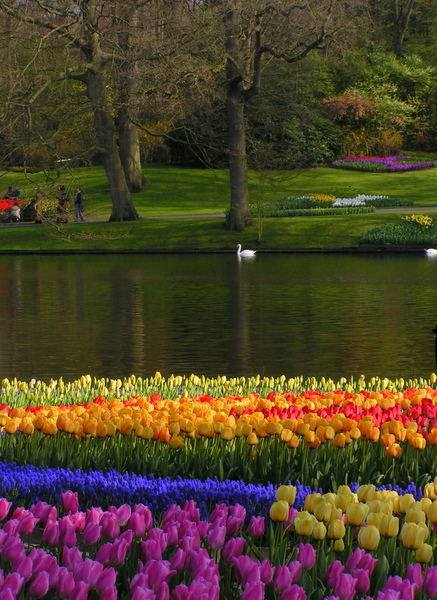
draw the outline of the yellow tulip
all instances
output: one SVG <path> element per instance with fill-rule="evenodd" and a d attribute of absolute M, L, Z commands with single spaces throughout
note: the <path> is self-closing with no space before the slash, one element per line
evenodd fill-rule
<path fill-rule="evenodd" d="M 369 507 L 365 504 L 358 502 L 353 502 L 347 506 L 345 514 L 346 524 L 354 526 L 361 526 L 364 522 L 369 512 Z"/>
<path fill-rule="evenodd" d="M 346 512 L 347 507 L 353 502 L 354 498 L 354 497 L 352 493 L 337 493 L 337 495 L 335 499 L 335 508 L 339 508 L 343 511 L 341 512 Z"/>
<path fill-rule="evenodd" d="M 426 513 L 422 510 L 413 505 L 409 506 L 405 514 L 405 522 L 424 523 L 426 522 Z"/>
<path fill-rule="evenodd" d="M 281 485 L 276 491 L 276 500 L 284 500 L 291 506 L 294 504 L 296 496 L 297 490 L 296 486 L 288 485 Z"/>
<path fill-rule="evenodd" d="M 332 547 L 335 553 L 336 552 L 343 552 L 345 548 L 344 540 L 341 538 L 339 539 L 337 539 L 333 540 Z"/>
<path fill-rule="evenodd" d="M 259 440 L 258 439 L 257 434 L 253 431 L 247 436 L 246 443 L 249 445 L 257 445 Z"/>
<path fill-rule="evenodd" d="M 320 521 L 329 522 L 331 518 L 333 508 L 331 504 L 325 499 L 321 498 L 319 502 L 314 506 L 313 513 L 316 518 Z"/>
<path fill-rule="evenodd" d="M 322 521 L 317 521 L 314 526 L 313 529 L 312 533 L 312 537 L 317 540 L 321 540 L 325 538 L 327 533 L 327 529 L 325 523 L 321 522 Z"/>
<path fill-rule="evenodd" d="M 371 525 L 376 527 L 379 528 L 381 522 L 384 515 L 384 513 L 380 512 L 369 512 L 369 513 L 366 518 L 366 521 L 367 525 Z"/>
<path fill-rule="evenodd" d="M 380 540 L 380 533 L 378 528 L 372 525 L 368 525 L 361 528 L 358 534 L 358 543 L 359 547 L 365 550 L 370 551 L 374 551 L 378 547 Z"/>
<path fill-rule="evenodd" d="M 433 556 L 433 550 L 432 546 L 426 543 L 423 544 L 417 549 L 415 553 L 415 560 L 420 563 L 429 563 L 431 560 Z"/>
<path fill-rule="evenodd" d="M 339 519 L 334 519 L 329 523 L 328 528 L 328 537 L 332 539 L 340 539 L 344 537 L 345 533 L 345 526 L 343 522 Z"/>
<path fill-rule="evenodd" d="M 386 537 L 396 537 L 399 532 L 399 518 L 392 515 L 387 514 L 383 514 L 379 524 L 379 528 L 380 534 Z"/>
<path fill-rule="evenodd" d="M 427 526 L 421 523 L 416 523 L 411 522 L 407 523 L 404 523 L 400 533 L 399 538 L 405 548 L 417 550 L 424 543 L 428 537 L 429 532 Z"/>
<path fill-rule="evenodd" d="M 279 522 L 283 522 L 287 520 L 289 513 L 289 507 L 288 503 L 284 500 L 279 500 L 271 505 L 269 513 L 270 517 L 273 521 Z"/>
<path fill-rule="evenodd" d="M 312 534 L 314 527 L 318 520 L 312 515 L 306 511 L 300 511 L 296 517 L 294 522 L 295 530 L 298 535 L 308 536 Z"/>
<path fill-rule="evenodd" d="M 434 500 L 427 510 L 427 516 L 431 523 L 437 523 L 437 500 Z"/>
<path fill-rule="evenodd" d="M 170 447 L 173 449 L 177 449 L 183 447 L 184 445 L 184 441 L 182 437 L 176 434 L 173 434 L 168 442 Z"/>

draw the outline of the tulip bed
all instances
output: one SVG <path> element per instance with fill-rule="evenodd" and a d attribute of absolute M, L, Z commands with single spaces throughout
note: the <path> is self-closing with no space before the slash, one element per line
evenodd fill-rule
<path fill-rule="evenodd" d="M 351 157 L 333 161 L 332 166 L 338 168 L 357 171 L 376 172 L 395 172 L 417 170 L 433 168 L 435 165 L 433 161 L 424 162 L 419 159 L 412 156 L 369 157 Z"/>
<path fill-rule="evenodd" d="M 75 382 L 1 381 L 0 403 L 0 600 L 18 598 L 210 600 L 280 600 L 377 598 L 390 600 L 437 597 L 437 479 L 435 475 L 437 435 L 437 404 L 436 375 L 428 379 L 359 379 L 247 378 L 162 377 L 159 373 L 148 379 L 100 380 L 85 376 Z"/>

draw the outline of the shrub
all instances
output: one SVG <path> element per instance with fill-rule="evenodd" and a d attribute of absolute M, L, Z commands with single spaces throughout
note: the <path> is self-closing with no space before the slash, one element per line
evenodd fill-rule
<path fill-rule="evenodd" d="M 394 223 L 390 223 L 371 230 L 364 234 L 361 240 L 361 244 L 403 245 L 428 246 L 437 244 L 437 228 L 435 220 L 428 217 L 423 217 L 424 221 L 420 222 L 416 219 L 404 218 Z M 428 222 L 432 220 L 432 225 Z"/>

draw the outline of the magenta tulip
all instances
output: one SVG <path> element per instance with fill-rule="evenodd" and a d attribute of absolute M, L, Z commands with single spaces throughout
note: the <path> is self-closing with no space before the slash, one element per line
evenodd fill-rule
<path fill-rule="evenodd" d="M 165 551 L 167 547 L 168 539 L 169 535 L 160 528 L 153 528 L 148 531 L 147 540 L 154 540 L 160 545 L 161 552 Z"/>
<path fill-rule="evenodd" d="M 29 581 L 33 573 L 33 564 L 32 559 L 23 552 L 23 553 L 18 556 L 14 560 L 11 565 L 11 572 L 15 572 L 22 576 L 25 582 Z M 1 590 L 1 583 L 0 588 Z"/>
<path fill-rule="evenodd" d="M 226 562 L 231 562 L 231 556 L 239 557 L 243 552 L 246 541 L 244 537 L 238 537 L 236 538 L 232 538 L 225 543 L 223 547 L 221 555 L 222 559 Z"/>
<path fill-rule="evenodd" d="M 12 505 L 12 502 L 8 502 L 5 498 L 0 498 L 0 521 L 4 520 L 7 516 Z"/>
<path fill-rule="evenodd" d="M 12 590 L 8 588 L 6 589 L 2 589 L 1 592 L 1 600 L 16 600 L 16 596 Z"/>
<path fill-rule="evenodd" d="M 264 600 L 265 584 L 259 581 L 251 581 L 253 582 L 248 582 L 243 591 L 240 597 L 241 600 Z"/>
<path fill-rule="evenodd" d="M 101 594 L 109 588 L 114 587 L 118 574 L 113 567 L 110 568 L 106 568 L 103 570 L 94 586 L 97 592 Z"/>
<path fill-rule="evenodd" d="M 225 526 L 218 525 L 214 523 L 209 531 L 207 535 L 207 542 L 210 547 L 215 550 L 218 550 L 222 548 L 224 544 L 227 531 Z"/>
<path fill-rule="evenodd" d="M 335 583 L 339 576 L 343 573 L 345 568 L 339 560 L 334 560 L 328 567 L 323 575 L 323 579 L 326 584 L 328 588 L 334 588 Z"/>
<path fill-rule="evenodd" d="M 179 530 L 180 526 L 177 524 L 168 523 L 163 526 L 163 530 L 167 536 L 167 548 L 170 548 L 178 546 L 179 538 Z"/>
<path fill-rule="evenodd" d="M 18 535 L 18 530 L 20 522 L 18 519 L 14 519 L 10 518 L 3 526 L 3 531 L 7 533 L 11 536 L 17 537 L 19 534 Z"/>
<path fill-rule="evenodd" d="M 196 523 L 200 521 L 200 512 L 196 505 L 196 502 L 193 500 L 186 500 L 184 503 L 183 507 L 183 511 L 187 512 L 190 519 Z"/>
<path fill-rule="evenodd" d="M 25 548 L 23 543 L 20 538 L 16 537 L 10 537 L 4 544 L 0 552 L 1 558 L 6 562 L 13 562 L 17 556 L 21 556 L 24 552 Z"/>
<path fill-rule="evenodd" d="M 101 526 L 102 535 L 106 538 L 111 541 L 115 540 L 120 534 L 120 525 L 116 514 L 109 512 L 105 512 L 101 517 L 99 525 Z M 89 523 L 85 530 L 90 526 L 93 525 L 95 526 L 96 524 Z"/>
<path fill-rule="evenodd" d="M 82 581 L 78 581 L 72 591 L 67 595 L 67 600 L 88 600 L 88 595 L 89 585 Z"/>
<path fill-rule="evenodd" d="M 117 588 L 113 586 L 111 587 L 106 588 L 100 596 L 100 600 L 116 600 L 118 599 L 118 595 Z"/>
<path fill-rule="evenodd" d="M 422 567 L 420 563 L 413 564 L 408 564 L 406 572 L 406 577 L 410 582 L 415 584 L 418 591 L 421 591 L 423 586 L 423 580 Z"/>
<path fill-rule="evenodd" d="M 37 599 L 41 598 L 46 595 L 49 589 L 49 574 L 45 571 L 40 571 L 36 576 L 31 583 L 28 589 L 28 594 L 33 598 Z"/>
<path fill-rule="evenodd" d="M 149 508 L 142 504 L 135 504 L 132 513 L 137 513 L 143 516 L 144 516 L 145 522 L 146 531 L 153 527 L 153 516 Z"/>
<path fill-rule="evenodd" d="M 95 557 L 95 559 L 101 563 L 105 566 L 109 566 L 110 564 L 110 553 L 113 546 L 113 544 L 109 542 L 107 542 L 100 548 Z"/>
<path fill-rule="evenodd" d="M 197 524 L 197 528 L 198 534 L 201 540 L 206 539 L 208 531 L 209 531 L 210 523 L 206 521 L 199 521 Z"/>
<path fill-rule="evenodd" d="M 280 595 L 279 600 L 306 600 L 306 595 L 304 590 L 300 585 L 293 584 Z M 339 600 L 338 598 L 335 600 Z"/>
<path fill-rule="evenodd" d="M 58 522 L 54 521 L 48 521 L 42 535 L 43 542 L 49 546 L 54 547 L 58 546 L 60 541 L 60 530 Z"/>
<path fill-rule="evenodd" d="M 294 584 L 299 582 L 301 574 L 302 568 L 302 564 L 297 560 L 295 561 L 291 561 L 288 565 L 288 569 L 290 573 L 291 577 L 291 583 Z"/>
<path fill-rule="evenodd" d="M 240 581 L 243 587 L 244 587 L 247 582 L 252 581 L 261 581 L 260 570 L 260 566 L 258 562 L 253 561 L 248 555 L 243 555 L 237 558 L 232 556 L 232 560 L 237 577 Z"/>
<path fill-rule="evenodd" d="M 370 577 L 378 561 L 369 554 L 364 549 L 356 548 L 352 554 L 348 559 L 345 566 L 347 571 L 352 574 L 355 568 L 359 568 L 363 569 L 367 571 Z"/>
<path fill-rule="evenodd" d="M 282 592 L 291 586 L 291 575 L 288 567 L 284 565 L 281 565 L 276 567 L 275 575 L 273 581 L 273 587 L 276 592 Z"/>
<path fill-rule="evenodd" d="M 258 538 L 263 536 L 265 531 L 265 518 L 263 517 L 252 516 L 249 523 L 247 530 L 248 535 L 253 538 Z"/>
<path fill-rule="evenodd" d="M 75 582 L 82 581 L 90 585 L 90 587 L 94 587 L 97 581 L 103 572 L 103 565 L 100 563 L 89 558 L 85 558 L 85 560 L 80 563 L 77 563 L 74 567 L 73 574 Z"/>
<path fill-rule="evenodd" d="M 226 530 L 226 538 L 230 538 L 236 535 L 244 523 L 240 518 L 232 516 L 231 516 L 227 518 L 226 525 L 225 524 Z"/>
<path fill-rule="evenodd" d="M 60 531 L 60 542 L 61 544 L 71 548 L 77 545 L 77 541 L 76 530 L 73 523 L 69 517 L 65 516 L 58 520 Z"/>
<path fill-rule="evenodd" d="M 128 504 L 124 504 L 119 507 L 110 506 L 108 509 L 108 512 L 113 513 L 116 517 L 120 526 L 125 526 L 129 519 L 132 511 L 130 506 Z"/>
<path fill-rule="evenodd" d="M 39 500 L 36 504 L 31 506 L 29 510 L 34 516 L 39 519 L 44 526 L 49 521 L 57 521 L 57 508 L 47 503 Z"/>
<path fill-rule="evenodd" d="M 275 572 L 275 567 L 272 567 L 269 560 L 265 558 L 265 560 L 261 562 L 259 569 L 260 569 L 260 579 L 263 583 L 267 584 L 271 582 L 274 576 Z"/>
<path fill-rule="evenodd" d="M 64 545 L 62 555 L 62 566 L 66 567 L 69 571 L 73 571 L 75 565 L 81 563 L 83 559 L 82 558 L 82 554 L 78 547 L 69 548 Z"/>
<path fill-rule="evenodd" d="M 174 570 L 170 569 L 168 561 L 160 561 L 150 560 L 142 567 L 141 571 L 143 574 L 148 576 L 149 583 L 149 587 L 154 589 L 158 588 L 163 581 L 167 581 L 175 574 Z"/>
<path fill-rule="evenodd" d="M 123 564 L 125 560 L 127 553 L 129 549 L 129 545 L 127 541 L 119 537 L 113 544 L 109 554 L 109 561 L 112 566 L 117 566 Z"/>
<path fill-rule="evenodd" d="M 356 584 L 355 589 L 357 594 L 361 596 L 365 595 L 368 591 L 370 586 L 370 578 L 368 573 L 366 570 L 356 568 L 352 574 L 356 580 Z"/>
<path fill-rule="evenodd" d="M 92 546 L 96 544 L 100 540 L 102 532 L 102 526 L 96 523 L 91 521 L 85 527 L 83 534 L 82 540 L 85 546 Z"/>
<path fill-rule="evenodd" d="M 10 590 L 14 595 L 14 599 L 18 595 L 22 588 L 25 582 L 22 576 L 17 573 L 9 573 L 5 578 L 2 588 L 1 593 L 3 599 L 3 594 L 6 590 Z"/>
<path fill-rule="evenodd" d="M 142 557 L 145 561 L 152 560 L 162 560 L 162 552 L 161 547 L 158 541 L 154 539 L 150 539 L 141 542 Z"/>
<path fill-rule="evenodd" d="M 297 559 L 301 563 L 303 571 L 307 571 L 313 568 L 316 558 L 316 551 L 312 545 L 313 544 L 305 544 L 299 543 L 299 549 Z"/>
<path fill-rule="evenodd" d="M 92 507 L 86 511 L 86 522 L 88 523 L 91 521 L 99 524 L 103 511 L 101 508 Z"/>
<path fill-rule="evenodd" d="M 64 599 L 68 598 L 69 594 L 74 590 L 76 583 L 73 576 L 73 572 L 69 571 L 66 567 L 59 567 L 58 579 L 56 585 L 56 592 L 60 598 Z"/>
<path fill-rule="evenodd" d="M 188 587 L 184 584 L 180 584 L 173 589 L 172 594 L 172 600 L 189 600 L 190 594 Z"/>
<path fill-rule="evenodd" d="M 428 567 L 426 570 L 423 583 L 422 589 L 425 595 L 426 595 L 433 600 L 437 599 L 437 567 Z"/>
<path fill-rule="evenodd" d="M 76 530 L 76 531 L 83 532 L 87 523 L 86 518 L 86 513 L 84 512 L 76 512 L 69 515 L 70 520 L 73 524 Z"/>
<path fill-rule="evenodd" d="M 187 556 L 187 552 L 186 552 L 181 548 L 177 548 L 170 560 L 170 565 L 171 569 L 173 569 L 178 573 L 179 573 L 184 569 L 185 563 Z"/>
<path fill-rule="evenodd" d="M 130 597 L 131 600 L 156 600 L 156 598 L 155 594 L 153 590 L 136 587 Z"/>
<path fill-rule="evenodd" d="M 137 538 L 143 538 L 146 532 L 146 525 L 145 516 L 140 514 L 136 512 L 132 512 L 131 516 L 130 516 L 128 521 L 126 527 L 134 532 L 134 536 Z"/>
<path fill-rule="evenodd" d="M 342 600 L 352 600 L 355 595 L 356 580 L 353 576 L 348 573 L 342 573 L 338 575 L 333 587 L 334 594 L 338 596 Z"/>
<path fill-rule="evenodd" d="M 69 490 L 64 493 L 61 493 L 61 499 L 63 506 L 65 512 L 70 514 L 78 511 L 79 506 L 78 497 L 78 493 Z"/>

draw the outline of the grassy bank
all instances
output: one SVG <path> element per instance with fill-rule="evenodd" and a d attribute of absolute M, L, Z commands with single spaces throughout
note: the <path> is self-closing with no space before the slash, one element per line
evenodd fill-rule
<path fill-rule="evenodd" d="M 228 172 L 149 166 L 144 170 L 148 184 L 141 193 L 134 195 L 134 203 L 143 220 L 132 223 L 107 223 L 111 208 L 106 179 L 101 168 L 85 168 L 55 172 L 28 174 L 10 172 L 1 174 L 0 185 L 6 190 L 8 185 L 20 187 L 22 198 L 30 197 L 37 186 L 41 186 L 46 197 L 54 197 L 57 184 L 62 183 L 72 190 L 79 184 L 86 194 L 86 213 L 89 221 L 101 221 L 63 226 L 48 225 L 17 228 L 9 225 L 0 229 L 0 250 L 52 251 L 57 250 L 100 250 L 191 251 L 234 250 L 237 243 L 265 250 L 274 250 L 346 248 L 357 246 L 363 233 L 386 222 L 397 220 L 407 212 L 365 214 L 361 215 L 264 219 L 257 221 L 241 235 L 225 230 L 223 218 L 214 218 L 208 215 L 223 214 L 229 204 Z M 339 197 L 360 194 L 382 194 L 414 201 L 418 215 L 423 207 L 437 206 L 437 169 L 399 173 L 358 173 L 327 168 L 320 168 L 296 172 L 250 173 L 250 198 L 256 204 L 287 196 L 298 196 L 313 193 L 333 194 Z M 177 217 L 191 217 L 196 214 L 204 218 L 170 218 Z"/>

